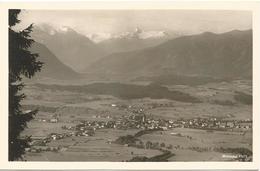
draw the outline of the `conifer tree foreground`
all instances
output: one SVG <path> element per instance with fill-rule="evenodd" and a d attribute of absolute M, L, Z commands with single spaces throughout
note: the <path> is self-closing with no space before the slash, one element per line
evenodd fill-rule
<path fill-rule="evenodd" d="M 18 9 L 10 9 L 9 12 L 9 141 L 9 161 L 18 160 L 22 160 L 22 156 L 25 152 L 25 148 L 29 147 L 30 137 L 20 137 L 20 133 L 26 128 L 26 123 L 31 120 L 38 111 L 35 110 L 25 113 L 22 111 L 20 102 L 25 98 L 25 94 L 21 93 L 21 91 L 24 86 L 22 82 L 22 77 L 31 78 L 36 72 L 40 71 L 43 62 L 37 61 L 38 54 L 34 54 L 29 51 L 30 47 L 34 41 L 30 36 L 33 26 L 32 24 L 25 29 L 21 31 L 16 31 L 12 28 L 20 22 L 17 15 L 22 11 Z"/>

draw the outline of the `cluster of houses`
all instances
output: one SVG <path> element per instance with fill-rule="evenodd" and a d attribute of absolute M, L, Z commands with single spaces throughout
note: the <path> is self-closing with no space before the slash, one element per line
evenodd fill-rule
<path fill-rule="evenodd" d="M 39 153 L 45 151 L 57 152 L 60 151 L 61 147 L 57 146 L 57 147 L 41 146 L 34 146 L 30 148 L 25 149 L 27 150 L 26 151 L 34 153 Z"/>
<path fill-rule="evenodd" d="M 144 109 L 142 108 L 137 108 L 133 106 L 121 105 L 119 105 L 113 104 L 113 107 L 124 108 L 133 113 L 133 115 L 124 120 L 122 119 L 117 120 L 116 125 L 115 123 L 114 128 L 123 128 L 128 129 L 126 128 L 156 129 L 160 128 L 164 130 L 165 130 L 173 128 L 190 128 L 199 129 L 232 130 L 230 131 L 235 130 L 237 129 L 242 130 L 247 130 L 252 128 L 252 120 L 248 119 L 244 120 L 227 120 L 219 118 L 214 117 L 208 118 L 200 118 L 188 119 L 170 120 L 158 119 L 146 118 L 146 116 L 144 113 Z M 152 108 L 153 108 L 165 106 L 169 107 L 174 105 L 172 103 L 168 103 L 162 104 L 153 103 L 148 105 Z M 122 117 L 125 118 L 127 117 Z"/>
<path fill-rule="evenodd" d="M 111 104 L 112 107 L 117 107 L 118 109 L 131 111 L 134 112 L 134 111 L 139 112 L 143 112 L 141 111 L 145 109 L 140 108 L 138 110 L 138 107 L 132 105 L 120 104 Z M 147 103 L 145 108 L 148 109 L 152 109 L 160 107 L 173 107 L 175 106 L 174 103 L 170 102 L 166 103 Z"/>
<path fill-rule="evenodd" d="M 104 118 L 108 119 L 113 118 L 109 115 L 104 115 L 106 116 L 102 115 L 93 115 L 92 118 Z"/>
<path fill-rule="evenodd" d="M 133 129 L 152 130 L 157 129 L 166 130 L 176 128 L 191 128 L 195 129 L 216 130 L 232 130 L 239 129 L 246 130 L 252 128 L 252 120 L 240 120 L 242 121 L 234 120 L 229 120 L 229 121 L 216 118 L 205 118 L 183 119 L 175 120 L 155 119 L 147 116 L 143 113 L 138 112 L 130 115 L 123 115 L 122 117 L 115 120 L 103 121 L 82 121 L 77 125 L 73 127 L 72 126 L 68 127 L 64 126 L 61 128 L 74 131 L 74 136 L 93 136 L 95 131 L 98 129 L 106 129 L 111 128 L 124 130 L 129 129 Z"/>
<path fill-rule="evenodd" d="M 146 121 L 146 117 L 145 115 L 141 115 L 133 114 L 135 115 L 125 116 L 124 116 L 115 120 L 103 121 L 81 121 L 81 123 L 70 129 L 73 129 L 81 134 L 85 133 L 83 132 L 88 132 L 87 134 L 91 131 L 95 131 L 98 129 L 106 129 L 110 128 L 119 129 L 146 129 L 145 125 Z M 69 129 L 68 127 L 67 129 Z"/>
<path fill-rule="evenodd" d="M 214 118 L 198 118 L 183 120 L 178 120 L 174 122 L 173 122 L 175 127 L 191 128 L 200 129 L 206 129 L 223 130 L 232 130 L 230 131 L 237 129 L 247 130 L 252 128 L 252 120 L 225 120 L 219 119 L 212 117 Z"/>
<path fill-rule="evenodd" d="M 53 123 L 57 123 L 59 121 L 57 117 L 54 117 L 50 119 L 41 119 L 43 118 L 36 119 L 40 122 L 44 122 Z"/>
<path fill-rule="evenodd" d="M 72 132 L 69 133 L 52 133 L 48 135 L 45 137 L 31 137 L 33 141 L 30 143 L 31 147 L 26 149 L 26 151 L 30 152 L 37 153 L 44 151 L 49 151 L 56 152 L 61 150 L 62 148 L 58 146 L 54 147 L 48 146 L 47 143 L 52 142 L 50 141 L 62 139 L 64 138 L 73 136 L 75 134 Z"/>
<path fill-rule="evenodd" d="M 125 130 L 130 129 L 153 130 L 166 130 L 176 128 L 190 128 L 194 129 L 217 130 L 234 130 L 238 129 L 247 130 L 252 128 L 252 120 L 246 119 L 248 120 L 225 120 L 218 118 L 213 117 L 211 118 L 203 118 L 183 119 L 173 120 L 159 119 L 155 119 L 150 116 L 148 118 L 141 107 L 140 109 L 131 109 L 133 110 L 131 115 L 124 115 L 119 118 L 111 120 L 99 121 L 82 121 L 75 126 L 62 126 L 62 129 L 69 130 L 69 132 L 60 134 L 54 133 L 50 134 L 45 138 L 40 141 L 44 146 L 49 142 L 53 140 L 63 139 L 63 138 L 71 136 L 93 136 L 96 130 L 101 129 L 107 129 L 111 128 L 116 129 L 121 129 Z M 50 122 L 58 122 L 57 118 L 52 119 L 54 120 L 50 120 Z"/>

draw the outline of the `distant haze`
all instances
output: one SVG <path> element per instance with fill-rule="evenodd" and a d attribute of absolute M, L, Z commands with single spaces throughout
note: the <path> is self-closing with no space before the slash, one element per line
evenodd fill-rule
<path fill-rule="evenodd" d="M 137 27 L 147 31 L 152 30 L 182 33 L 187 34 L 195 34 L 207 31 L 219 33 L 230 31 L 235 29 L 240 30 L 252 29 L 252 14 L 248 11 L 237 11 L 193 10 L 50 10 L 24 10 L 19 17 L 22 21 L 18 28 L 23 28 L 29 24 L 32 23 L 39 25 L 46 23 L 58 29 L 64 26 L 70 27 L 80 33 L 87 35 L 96 33 L 115 34 L 132 31 Z"/>

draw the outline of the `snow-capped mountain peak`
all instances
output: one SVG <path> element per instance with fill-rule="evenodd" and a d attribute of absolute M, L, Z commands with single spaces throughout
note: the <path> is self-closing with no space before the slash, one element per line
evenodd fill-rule
<path fill-rule="evenodd" d="M 123 32 L 115 34 L 105 33 L 99 33 L 87 34 L 86 36 L 93 41 L 97 43 L 107 40 L 112 39 L 150 39 L 154 38 L 155 39 L 167 37 L 169 35 L 164 31 L 145 31 L 141 29 L 138 27 L 137 27 L 131 32 Z"/>
<path fill-rule="evenodd" d="M 62 26 L 56 27 L 46 24 L 40 24 L 36 26 L 36 30 L 37 29 L 46 33 L 50 35 L 54 35 L 58 33 L 64 33 L 71 32 L 69 31 L 76 32 L 73 29 L 68 26 Z"/>

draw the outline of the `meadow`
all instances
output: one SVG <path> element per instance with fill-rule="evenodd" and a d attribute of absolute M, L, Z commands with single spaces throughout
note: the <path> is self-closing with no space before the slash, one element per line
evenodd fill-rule
<path fill-rule="evenodd" d="M 51 133 L 68 133 L 72 131 L 62 129 L 62 126 L 74 126 L 83 121 L 112 121 L 132 113 L 129 109 L 134 110 L 138 110 L 142 109 L 149 117 L 172 120 L 198 118 L 198 117 L 205 118 L 214 117 L 226 120 L 241 120 L 252 119 L 252 104 L 246 104 L 242 101 L 237 99 L 238 92 L 242 92 L 242 98 L 252 97 L 252 91 L 250 82 L 241 80 L 243 81 L 223 82 L 213 82 L 201 85 L 172 85 L 160 86 L 161 90 L 156 93 L 152 91 L 156 88 L 139 82 L 133 82 L 135 89 L 126 84 L 94 84 L 87 86 L 64 84 L 59 85 L 53 84 L 29 84 L 25 87 L 24 92 L 28 96 L 23 102 L 23 110 L 34 109 L 40 109 L 34 120 L 28 123 L 28 128 L 21 134 L 35 137 L 44 137 Z M 45 151 L 39 153 L 27 152 L 25 156 L 28 161 L 125 161 L 137 156 L 153 157 L 162 153 L 161 151 L 153 149 L 142 149 L 111 143 L 119 137 L 127 135 L 133 135 L 141 130 L 131 129 L 124 130 L 112 129 L 102 129 L 95 131 L 95 136 L 81 137 L 74 136 L 52 141 L 47 144 L 50 147 L 62 147 L 59 151 L 55 152 Z M 168 161 L 226 161 L 232 159 L 223 157 L 224 153 L 216 149 L 221 148 L 244 148 L 252 150 L 252 130 L 232 131 L 209 131 L 197 129 L 181 128 L 175 128 L 171 130 L 158 131 L 140 136 L 139 139 L 145 142 L 149 141 L 163 143 L 174 146 L 171 150 L 174 155 Z M 54 123 L 48 122 L 52 118 L 58 118 L 58 122 Z M 175 94 L 165 95 L 170 92 L 174 92 L 182 96 L 174 97 Z M 179 99 L 180 97 L 196 99 L 196 101 Z M 99 91 L 100 87 L 104 87 L 108 86 L 105 90 Z M 143 95 L 134 96 L 143 91 Z M 132 90 L 138 90 L 133 93 L 128 92 Z M 163 92 L 164 95 L 158 95 Z"/>

